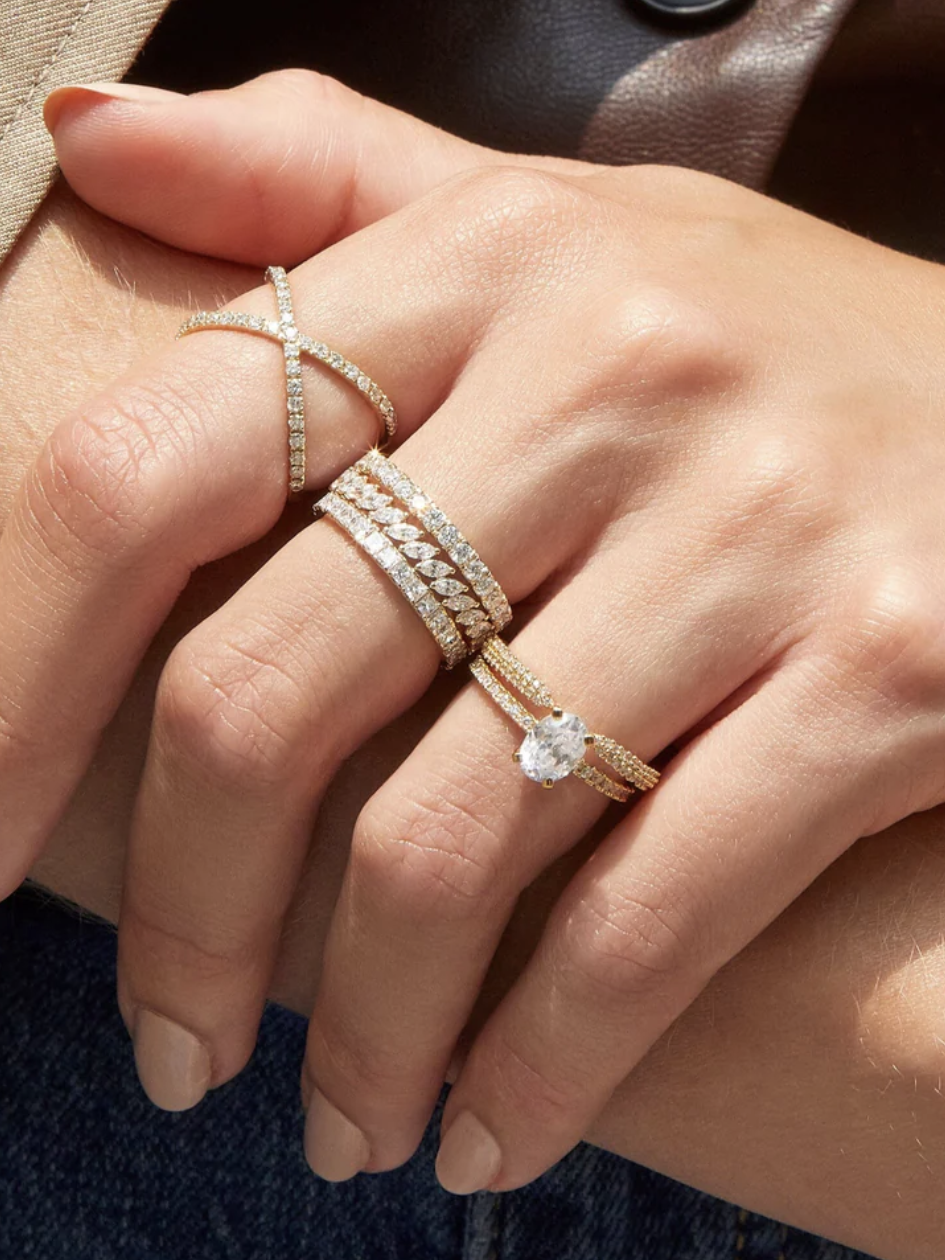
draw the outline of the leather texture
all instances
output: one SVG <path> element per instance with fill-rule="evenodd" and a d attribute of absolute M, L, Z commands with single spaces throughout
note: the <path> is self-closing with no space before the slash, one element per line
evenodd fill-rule
<path fill-rule="evenodd" d="M 141 80 L 185 90 L 228 85 L 279 65 L 308 65 L 469 138 L 503 148 L 622 162 L 655 161 L 693 165 L 759 186 L 767 175 L 809 80 L 853 0 L 759 0 L 725 24 L 712 27 L 658 23 L 630 0 L 388 0 L 349 0 L 344 4 L 282 0 L 275 23 L 273 6 L 233 6 L 230 0 L 176 0 L 152 39 L 135 71 Z"/>
<path fill-rule="evenodd" d="M 860 0 L 828 52 L 792 126 L 767 188 L 774 196 L 903 251 L 945 263 L 945 164 L 942 160 L 942 137 L 945 133 L 945 0 Z"/>
<path fill-rule="evenodd" d="M 623 77 L 596 112 L 581 142 L 581 156 L 597 161 L 673 163 L 722 175 L 752 187 L 764 186 L 793 119 L 818 64 L 853 4 L 853 0 L 760 0 L 732 24 L 706 34 L 672 42 L 651 54 Z"/>

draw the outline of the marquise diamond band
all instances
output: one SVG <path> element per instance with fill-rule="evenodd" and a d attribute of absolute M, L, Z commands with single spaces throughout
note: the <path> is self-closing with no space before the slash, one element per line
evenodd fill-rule
<path fill-rule="evenodd" d="M 490 570 L 448 518 L 393 462 L 374 450 L 335 480 L 327 494 L 314 505 L 315 515 L 330 517 L 379 565 L 406 598 L 437 643 L 448 668 L 453 668 L 512 618 L 508 600 Z"/>
<path fill-rule="evenodd" d="M 501 638 L 491 636 L 481 647 L 480 654 L 470 662 L 470 669 L 475 679 L 498 705 L 527 734 L 514 758 L 527 777 L 548 787 L 571 773 L 612 800 L 625 803 L 635 790 L 645 791 L 655 787 L 660 773 L 614 740 L 591 732 L 583 720 L 558 705 L 545 685 L 517 658 Z M 591 748 L 598 759 L 617 773 L 617 779 L 586 760 Z M 522 700 L 551 712 L 537 718 Z"/>

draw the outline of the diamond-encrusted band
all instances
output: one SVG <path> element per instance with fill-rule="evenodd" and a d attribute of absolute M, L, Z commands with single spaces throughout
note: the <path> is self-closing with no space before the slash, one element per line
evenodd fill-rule
<path fill-rule="evenodd" d="M 378 451 L 372 450 L 354 465 L 354 472 L 373 476 L 414 516 L 434 542 L 426 545 L 433 548 L 423 557 L 431 570 L 430 575 L 441 579 L 444 586 L 435 588 L 447 598 L 447 607 L 457 612 L 460 623 L 470 628 L 472 639 L 478 640 L 488 633 L 499 633 L 511 621 L 512 611 L 506 595 L 490 570 L 457 528 L 425 493 L 390 460 Z M 436 560 L 432 558 L 441 547 L 446 559 Z M 485 616 L 476 616 L 477 603 Z M 465 583 L 454 576 L 455 570 L 465 579 Z"/>
<path fill-rule="evenodd" d="M 291 292 L 286 272 L 282 267 L 272 266 L 266 269 L 266 278 L 274 287 L 279 313 L 279 326 L 284 354 L 287 389 L 289 463 L 289 489 L 292 494 L 304 490 L 306 457 L 305 442 L 305 422 L 298 329 L 295 323 Z"/>
<path fill-rule="evenodd" d="M 373 559 L 401 591 L 438 644 L 449 669 L 467 657 L 468 649 L 456 624 L 424 580 L 409 563 L 381 526 L 340 495 L 331 491 L 315 504 L 315 514 L 329 516 Z"/>
<path fill-rule="evenodd" d="M 375 412 L 379 422 L 379 440 L 383 443 L 393 438 L 397 427 L 397 415 L 392 402 L 371 377 L 355 364 L 325 344 L 300 333 L 295 323 L 288 278 L 283 267 L 269 267 L 265 278 L 274 286 L 279 313 L 277 320 L 240 312 L 222 311 L 216 312 L 198 311 L 178 329 L 178 339 L 192 332 L 211 329 L 229 329 L 254 333 L 278 342 L 283 346 L 287 381 L 289 440 L 289 489 L 296 492 L 304 488 L 305 458 L 305 435 L 301 367 L 301 355 L 305 354 L 315 359 L 356 389 Z"/>
<path fill-rule="evenodd" d="M 475 679 L 510 718 L 527 734 L 514 758 L 528 777 L 550 788 L 559 779 L 572 774 L 611 799 L 625 803 L 636 788 L 644 792 L 654 787 L 660 778 L 657 771 L 614 740 L 591 732 L 580 718 L 557 705 L 547 688 L 511 651 L 502 639 L 491 637 L 482 645 L 481 654 L 470 661 L 470 669 Z M 618 781 L 584 759 L 587 748 L 593 748 L 598 757 L 622 777 Z M 535 705 L 552 710 L 549 715 L 539 719 L 510 691 L 510 687 Z"/>

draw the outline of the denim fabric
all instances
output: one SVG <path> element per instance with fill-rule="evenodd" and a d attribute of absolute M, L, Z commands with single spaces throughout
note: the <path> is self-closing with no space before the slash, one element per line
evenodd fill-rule
<path fill-rule="evenodd" d="M 297 1087 L 305 1021 L 275 1006 L 267 1010 L 255 1059 L 240 1078 L 209 1096 L 194 1112 L 170 1116 L 149 1106 L 137 1084 L 129 1045 L 114 1002 L 115 933 L 23 890 L 0 907 L 0 1260 L 865 1260 L 858 1254 L 745 1212 L 594 1148 L 581 1147 L 531 1187 L 501 1196 L 451 1197 L 438 1188 L 432 1171 L 437 1117 L 416 1157 L 401 1170 L 332 1187 L 309 1174 L 301 1152 L 302 1119 Z"/>

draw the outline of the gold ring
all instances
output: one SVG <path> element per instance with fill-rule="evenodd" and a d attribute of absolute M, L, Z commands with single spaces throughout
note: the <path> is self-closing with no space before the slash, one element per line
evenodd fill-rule
<path fill-rule="evenodd" d="M 177 339 L 196 331 L 224 328 L 257 334 L 278 342 L 283 346 L 287 381 L 289 460 L 289 488 L 293 493 L 304 489 L 305 471 L 305 438 L 304 409 L 301 374 L 301 354 L 309 355 L 358 390 L 375 412 L 380 425 L 379 439 L 383 444 L 394 436 L 397 426 L 397 415 L 392 402 L 368 374 L 341 354 L 299 332 L 294 320 L 291 292 L 286 271 L 280 267 L 268 267 L 265 278 L 274 286 L 280 317 L 276 320 L 239 312 L 223 311 L 214 312 L 198 311 L 178 329 Z"/>
<path fill-rule="evenodd" d="M 490 570 L 457 529 L 416 485 L 379 451 L 372 451 L 333 483 L 328 493 L 314 505 L 315 515 L 330 517 L 383 569 L 408 600 L 437 643 L 449 669 L 479 648 L 483 639 L 495 633 L 495 627 L 507 625 L 512 616 L 508 600 Z"/>
<path fill-rule="evenodd" d="M 502 639 L 491 637 L 482 645 L 481 653 L 469 663 L 475 679 L 507 715 L 526 732 L 526 738 L 513 757 L 527 777 L 550 789 L 559 780 L 573 774 L 609 798 L 624 803 L 636 790 L 645 791 L 654 788 L 660 773 L 614 740 L 591 732 L 583 720 L 559 706 L 543 683 L 514 655 Z M 617 780 L 586 760 L 589 748 L 621 777 Z M 511 692 L 510 687 L 538 707 L 551 710 L 546 716 L 538 718 Z"/>

